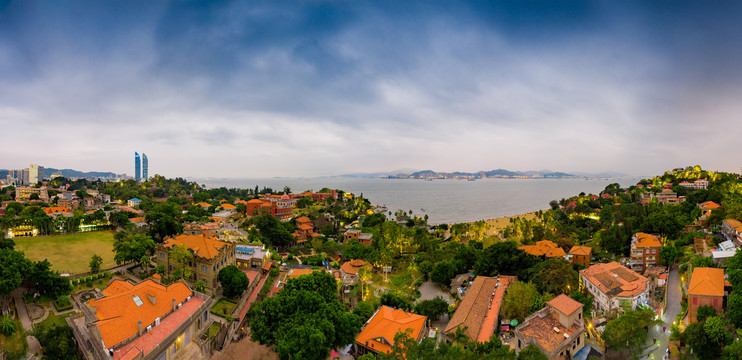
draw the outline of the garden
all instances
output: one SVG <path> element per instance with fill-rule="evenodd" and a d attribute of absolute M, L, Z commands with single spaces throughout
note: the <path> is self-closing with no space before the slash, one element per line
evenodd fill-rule
<path fill-rule="evenodd" d="M 104 269 L 116 266 L 113 249 L 114 242 L 113 231 L 96 231 L 61 235 L 19 238 L 15 238 L 15 250 L 24 252 L 27 259 L 34 261 L 40 261 L 46 259 L 52 264 L 52 269 L 62 273 L 77 274 L 90 272 L 89 266 L 92 254 L 98 254 L 102 259 L 101 268 Z"/>
<path fill-rule="evenodd" d="M 228 299 L 221 299 L 215 304 L 211 308 L 211 313 L 231 321 L 231 314 L 236 306 L 236 302 Z"/>

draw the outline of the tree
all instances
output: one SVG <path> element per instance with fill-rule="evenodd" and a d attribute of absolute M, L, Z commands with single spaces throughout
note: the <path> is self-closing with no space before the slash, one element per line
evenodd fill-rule
<path fill-rule="evenodd" d="M 373 314 L 375 310 L 371 304 L 371 303 L 364 301 L 360 301 L 353 310 L 353 314 L 358 316 L 362 323 L 365 323 Z"/>
<path fill-rule="evenodd" d="M 608 322 L 604 331 L 603 336 L 606 346 L 618 350 L 628 350 L 630 354 L 637 353 L 640 346 L 646 342 L 647 332 L 643 328 L 654 325 L 657 321 L 653 319 L 655 315 L 653 311 L 645 308 L 645 309 L 628 310 L 622 315 Z"/>
<path fill-rule="evenodd" d="M 139 263 L 142 270 L 146 270 L 148 269 L 151 262 L 149 255 L 144 254 L 139 260 Z"/>
<path fill-rule="evenodd" d="M 71 327 L 65 325 L 63 326 L 54 326 L 50 327 L 40 326 L 34 333 L 35 337 L 38 339 L 43 348 L 44 356 L 45 359 L 54 360 L 77 360 L 77 347 L 74 341 L 74 335 Z"/>
<path fill-rule="evenodd" d="M 521 275 L 522 271 L 531 267 L 537 262 L 536 258 L 527 254 L 522 250 L 518 249 L 516 244 L 510 240 L 503 242 L 497 242 L 483 250 L 482 255 L 475 264 L 474 269 L 478 275 L 491 276 L 499 274 L 510 275 Z"/>
<path fill-rule="evenodd" d="M 421 301 L 415 305 L 415 310 L 418 314 L 426 316 L 432 320 L 437 320 L 440 316 L 448 311 L 448 303 L 439 296 L 433 299 Z"/>
<path fill-rule="evenodd" d="M 266 243 L 275 247 L 285 247 L 293 243 L 295 239 L 279 220 L 275 216 L 268 214 L 253 217 L 253 221 L 257 228 L 260 236 Z"/>
<path fill-rule="evenodd" d="M 220 270 L 218 274 L 218 279 L 223 288 L 224 296 L 229 297 L 235 297 L 240 295 L 248 288 L 249 280 L 246 274 L 234 265 L 229 265 Z"/>
<path fill-rule="evenodd" d="M 663 259 L 668 266 L 672 264 L 678 256 L 679 255 L 677 250 L 674 246 L 664 245 L 660 250 L 660 251 L 659 255 L 661 259 Z"/>
<path fill-rule="evenodd" d="M 190 250 L 189 251 L 185 245 L 176 245 L 170 250 L 168 255 L 171 263 L 176 263 L 175 270 L 171 274 L 172 279 L 177 279 L 182 278 L 187 280 L 191 279 L 192 275 L 192 268 L 189 264 L 193 259 L 193 255 Z"/>
<path fill-rule="evenodd" d="M 718 316 L 711 316 L 706 319 L 704 326 L 704 331 L 710 341 L 714 344 L 719 347 L 723 346 L 727 341 L 728 336 L 731 336 L 727 329 L 728 325 L 726 320 L 722 317 Z"/>
<path fill-rule="evenodd" d="M 716 347 L 707 335 L 704 329 L 705 322 L 696 322 L 688 325 L 681 335 L 681 339 L 692 348 L 694 353 L 701 359 L 708 359 L 712 358 Z"/>
<path fill-rule="evenodd" d="M 199 292 L 204 293 L 206 289 L 206 284 L 204 280 L 202 279 L 196 282 L 194 286 L 195 290 L 195 291 Z"/>
<path fill-rule="evenodd" d="M 353 342 L 362 324 L 357 315 L 345 312 L 337 297 L 337 282 L 333 276 L 324 272 L 314 272 L 297 278 L 288 280 L 283 289 L 274 296 L 253 305 L 249 313 L 252 339 L 266 345 L 275 345 L 281 359 L 295 359 L 322 360 L 328 357 L 331 348 L 336 348 Z"/>
<path fill-rule="evenodd" d="M 156 246 L 154 240 L 146 235 L 132 234 L 122 231 L 116 234 L 114 238 L 118 237 L 115 242 L 113 251 L 115 252 L 114 260 L 115 260 L 117 264 L 120 264 L 132 261 L 140 261 L 143 256 L 147 256 L 154 252 Z"/>
<path fill-rule="evenodd" d="M 12 239 L 8 238 L 5 238 L 5 232 L 1 230 L 0 231 L 0 249 L 8 249 L 13 250 L 15 245 L 15 243 Z"/>
<path fill-rule="evenodd" d="M 11 316 L 3 316 L 0 320 L 0 332 L 1 332 L 7 336 L 11 336 L 15 331 L 16 329 L 15 322 L 9 317 Z"/>
<path fill-rule="evenodd" d="M 12 291 L 20 286 L 22 282 L 25 273 L 26 275 L 31 264 L 24 256 L 22 252 L 20 252 L 5 248 L 6 249 L 0 249 L 0 295 L 7 295 Z"/>
<path fill-rule="evenodd" d="M 698 322 L 704 321 L 707 318 L 716 316 L 716 309 L 711 306 L 706 305 L 702 305 L 698 307 L 697 312 L 696 318 Z"/>
<path fill-rule="evenodd" d="M 535 283 L 541 292 L 547 292 L 553 294 L 558 294 L 562 293 L 569 294 L 572 290 L 577 288 L 578 282 L 578 273 L 573 269 L 571 264 L 562 258 L 555 258 L 539 263 L 535 268 L 535 275 L 533 278 Z"/>
<path fill-rule="evenodd" d="M 728 298 L 727 315 L 731 322 L 737 327 L 742 327 L 742 291 L 734 289 L 729 295 Z"/>
<path fill-rule="evenodd" d="M 176 235 L 182 233 L 183 225 L 177 222 L 176 218 L 165 212 L 153 211 L 148 213 L 145 218 L 149 226 L 149 236 L 161 242 L 167 237 Z"/>
<path fill-rule="evenodd" d="M 502 303 L 502 310 L 504 318 L 517 319 L 521 321 L 525 319 L 529 315 L 536 310 L 537 304 L 537 300 L 540 296 L 539 292 L 534 284 L 519 281 L 515 281 L 507 290 Z"/>
<path fill-rule="evenodd" d="M 380 300 L 380 304 L 383 305 L 406 310 L 410 312 L 413 308 L 412 303 L 408 300 L 397 294 L 392 292 L 386 292 L 381 295 Z"/>
<path fill-rule="evenodd" d="M 102 264 L 102 259 L 99 255 L 95 254 L 93 254 L 90 261 L 89 265 L 91 272 L 91 273 L 96 274 L 99 272 L 101 264 Z"/>
<path fill-rule="evenodd" d="M 444 286 L 448 286 L 451 280 L 456 274 L 456 266 L 450 261 L 442 261 L 435 264 L 432 269 L 430 277 L 432 281 Z"/>
<path fill-rule="evenodd" d="M 548 357 L 542 353 L 540 349 L 532 343 L 522 349 L 518 355 L 517 360 L 548 360 Z"/>
<path fill-rule="evenodd" d="M 69 294 L 72 290 L 72 286 L 69 280 L 63 277 L 56 271 L 51 270 L 51 264 L 46 260 L 35 262 L 32 266 L 31 266 L 27 275 L 27 279 L 32 282 L 40 293 L 55 298 L 61 295 Z"/>

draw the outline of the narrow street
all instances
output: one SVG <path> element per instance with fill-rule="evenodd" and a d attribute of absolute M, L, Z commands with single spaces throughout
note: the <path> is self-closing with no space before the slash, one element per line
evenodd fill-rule
<path fill-rule="evenodd" d="M 670 328 L 673 322 L 676 321 L 676 317 L 681 311 L 681 306 L 680 304 L 682 295 L 680 279 L 677 266 L 674 266 L 669 273 L 667 286 L 668 291 L 666 296 L 667 305 L 664 313 L 661 319 L 663 324 L 655 326 L 649 329 L 648 339 L 646 344 L 642 348 L 642 352 L 641 359 L 662 359 L 666 354 L 666 350 L 668 347 L 670 332 Z M 654 338 L 658 342 L 651 343 Z M 663 327 L 668 330 L 663 332 Z"/>

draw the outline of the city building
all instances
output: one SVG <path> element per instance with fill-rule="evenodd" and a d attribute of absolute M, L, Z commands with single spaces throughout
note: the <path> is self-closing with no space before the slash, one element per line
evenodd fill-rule
<path fill-rule="evenodd" d="M 465 333 L 472 341 L 487 342 L 496 331 L 499 323 L 499 314 L 505 292 L 510 285 L 517 280 L 515 276 L 503 276 L 495 277 L 477 276 L 470 286 L 453 316 L 443 331 L 443 333 L 450 341 L 459 328 L 465 328 Z"/>
<path fill-rule="evenodd" d="M 569 254 L 571 257 L 571 264 L 581 264 L 588 268 L 591 256 L 592 248 L 584 246 L 574 246 L 570 249 Z"/>
<path fill-rule="evenodd" d="M 39 200 L 49 203 L 49 198 L 46 186 L 38 188 L 23 186 L 19 186 L 15 188 L 15 197 L 16 201 L 29 201 L 33 195 L 37 195 Z"/>
<path fill-rule="evenodd" d="M 742 222 L 735 219 L 730 219 L 722 220 L 722 233 L 726 238 L 728 240 L 733 241 L 737 247 L 742 246 Z"/>
<path fill-rule="evenodd" d="M 595 264 L 586 269 L 580 270 L 580 276 L 582 281 L 582 285 L 594 298 L 594 310 L 603 312 L 618 311 L 624 308 L 629 308 L 634 309 L 638 305 L 642 305 L 647 304 L 649 297 L 649 280 L 645 277 L 615 262 Z"/>
<path fill-rule="evenodd" d="M 722 309 L 725 283 L 724 276 L 724 270 L 716 268 L 695 268 L 692 273 L 687 293 L 689 322 L 697 322 L 698 307 L 703 306 L 710 306 L 714 308 L 717 314 L 722 314 Z"/>
<path fill-rule="evenodd" d="M 514 331 L 517 341 L 516 353 L 519 352 L 530 344 L 536 345 L 549 360 L 562 359 L 572 359 L 572 355 L 576 353 L 585 345 L 584 336 L 584 324 L 582 318 L 583 305 L 566 295 L 562 294 L 548 302 L 547 306 L 526 318 L 523 323 L 517 326 Z"/>
<path fill-rule="evenodd" d="M 66 319 L 67 324 L 72 327 L 75 340 L 84 359 L 89 360 L 109 359 L 118 360 L 152 359 L 163 360 L 177 359 L 189 350 L 198 354 L 201 350 L 197 344 L 193 343 L 208 327 L 208 310 L 213 301 L 210 297 L 192 290 L 180 280 L 166 287 L 150 279 L 134 284 L 115 278 L 95 298 L 88 300 L 82 308 L 82 313 L 71 316 Z"/>
<path fill-rule="evenodd" d="M 362 231 L 358 229 L 349 229 L 344 233 L 343 238 L 344 243 L 351 240 L 351 239 L 355 239 L 360 243 L 366 246 L 371 246 L 373 239 L 373 234 L 360 232 Z"/>
<path fill-rule="evenodd" d="M 410 336 L 418 342 L 422 340 L 427 333 L 427 317 L 419 315 L 399 309 L 395 309 L 388 306 L 381 306 L 374 314 L 364 325 L 361 331 L 357 336 L 353 348 L 353 354 L 356 358 L 365 354 L 371 353 L 375 355 L 383 352 L 389 354 L 394 344 L 394 336 L 400 331 L 412 330 Z"/>
<path fill-rule="evenodd" d="M 262 268 L 270 257 L 270 252 L 262 245 L 246 245 L 240 244 L 236 246 L 236 266 L 242 270 L 258 270 Z"/>
<path fill-rule="evenodd" d="M 135 181 L 138 182 L 140 181 L 141 168 L 140 157 L 138 153 L 136 151 L 135 153 Z"/>
<path fill-rule="evenodd" d="M 211 293 L 218 287 L 218 282 L 217 277 L 220 270 L 226 266 L 235 264 L 236 260 L 236 256 L 235 252 L 236 248 L 235 244 L 224 242 L 217 240 L 217 236 L 208 232 L 197 235 L 179 235 L 173 238 L 166 238 L 162 244 L 158 244 L 155 253 L 157 265 L 164 265 L 168 274 L 177 269 L 179 263 L 171 261 L 170 252 L 177 246 L 183 246 L 193 254 L 193 259 L 189 264 L 192 268 L 192 278 L 190 279 L 194 283 L 200 280 L 205 280 L 207 291 Z"/>
<path fill-rule="evenodd" d="M 663 190 L 655 195 L 655 197 L 658 201 L 659 203 L 666 204 L 676 204 L 680 202 L 682 202 L 680 198 L 678 198 L 677 193 L 674 192 L 670 189 L 663 189 Z"/>
<path fill-rule="evenodd" d="M 148 178 L 148 159 L 147 155 L 143 153 L 142 156 L 142 179 L 146 181 Z"/>
<path fill-rule="evenodd" d="M 127 201 L 127 205 L 130 207 L 135 207 L 140 205 L 141 204 L 141 200 L 137 198 L 132 198 Z"/>
<path fill-rule="evenodd" d="M 662 245 L 661 244 L 658 236 L 639 232 L 632 237 L 630 262 L 629 264 L 632 270 L 642 272 L 649 266 L 658 265 L 659 253 Z"/>
<path fill-rule="evenodd" d="M 44 168 L 40 166 L 37 164 L 30 164 L 29 167 L 29 175 L 28 182 L 30 185 L 34 185 L 39 183 L 39 182 L 43 180 L 44 176 Z"/>
<path fill-rule="evenodd" d="M 693 184 L 696 189 L 707 189 L 709 184 L 709 181 L 702 179 L 701 179 L 694 181 L 694 183 Z"/>
<path fill-rule="evenodd" d="M 261 200 L 270 202 L 270 210 L 272 215 L 273 215 L 281 221 L 289 221 L 293 216 L 293 210 L 296 206 L 297 199 L 292 199 L 287 193 L 282 195 L 264 195 Z"/>

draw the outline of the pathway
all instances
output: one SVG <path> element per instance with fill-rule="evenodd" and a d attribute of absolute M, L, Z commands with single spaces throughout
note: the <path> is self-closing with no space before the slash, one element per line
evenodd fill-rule
<path fill-rule="evenodd" d="M 238 317 L 239 321 L 243 320 L 252 303 L 254 302 L 257 296 L 263 287 L 265 282 L 269 276 L 267 274 L 264 276 L 253 290 L 250 296 L 241 310 Z"/>
<path fill-rule="evenodd" d="M 681 313 L 681 307 L 680 303 L 682 295 L 681 290 L 681 284 L 677 266 L 674 266 L 670 271 L 668 278 L 667 289 L 667 297 L 666 295 L 667 305 L 665 311 L 661 319 L 663 323 L 655 326 L 649 329 L 648 339 L 646 344 L 642 348 L 642 359 L 661 359 L 665 356 L 669 341 L 671 324 L 676 321 L 676 316 Z M 658 342 L 651 343 L 654 338 Z M 667 331 L 662 331 L 664 326 Z"/>
<path fill-rule="evenodd" d="M 25 305 L 25 301 L 23 297 L 23 288 L 17 288 L 12 292 L 19 318 L 25 331 L 28 332 L 33 332 L 33 324 L 29 316 Z"/>

